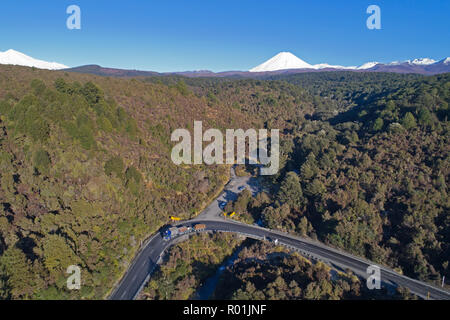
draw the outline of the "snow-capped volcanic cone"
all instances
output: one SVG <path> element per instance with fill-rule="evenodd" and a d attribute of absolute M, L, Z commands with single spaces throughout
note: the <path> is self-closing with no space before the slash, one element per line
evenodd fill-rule
<path fill-rule="evenodd" d="M 262 72 L 282 70 L 293 69 L 311 69 L 314 67 L 289 52 L 281 52 L 276 55 L 270 59 L 248 71 L 253 72 Z"/>
<path fill-rule="evenodd" d="M 318 64 L 312 65 L 304 61 L 293 54 L 289 52 L 281 52 L 276 55 L 270 59 L 254 68 L 251 69 L 250 72 L 266 72 L 282 70 L 297 69 L 312 69 L 317 70 L 324 69 L 328 69 L 353 70 L 358 68 L 354 66 L 349 66 L 349 67 L 337 65 L 332 65 L 325 63 Z"/>
<path fill-rule="evenodd" d="M 15 65 L 25 66 L 30 67 L 35 67 L 41 69 L 57 70 L 69 68 L 68 66 L 54 62 L 49 62 L 41 60 L 35 59 L 20 52 L 16 51 L 12 49 L 10 49 L 4 52 L 0 52 L 0 64 Z"/>

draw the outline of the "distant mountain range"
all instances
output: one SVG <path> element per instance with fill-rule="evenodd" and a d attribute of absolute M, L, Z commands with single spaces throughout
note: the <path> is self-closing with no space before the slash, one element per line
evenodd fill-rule
<path fill-rule="evenodd" d="M 399 73 L 409 73 L 432 74 L 450 72 L 450 58 L 446 58 L 438 61 L 428 58 L 417 59 L 400 62 L 383 63 L 377 62 L 368 62 L 358 66 L 348 66 L 332 65 L 324 63 L 312 65 L 302 60 L 289 52 L 281 52 L 265 62 L 249 70 L 251 72 L 270 72 L 286 70 L 291 70 L 306 71 L 319 70 L 323 71 L 328 70 L 341 70 L 364 71 L 394 72 Z"/>
<path fill-rule="evenodd" d="M 151 71 L 129 70 L 125 69 L 107 68 L 96 65 L 88 65 L 71 68 L 62 64 L 54 62 L 48 62 L 30 57 L 20 52 L 11 49 L 4 52 L 0 52 L 0 64 L 18 65 L 38 68 L 42 69 L 59 70 L 63 69 L 70 72 L 75 72 L 93 74 L 102 76 L 125 77 L 153 76 L 158 75 L 180 75 L 190 77 L 263 77 L 267 75 L 280 74 L 287 74 L 307 72 L 336 71 L 342 70 L 360 72 L 383 72 L 406 73 L 414 73 L 428 75 L 450 72 L 450 58 L 446 58 L 438 61 L 428 58 L 424 58 L 391 63 L 369 62 L 363 64 L 359 66 L 348 66 L 332 65 L 324 63 L 312 65 L 297 57 L 293 54 L 289 52 L 281 52 L 263 63 L 247 71 L 228 71 L 216 73 L 208 70 L 177 72 L 160 73 Z"/>
<path fill-rule="evenodd" d="M 120 77 L 132 77 L 149 76 L 153 76 L 158 75 L 161 73 L 150 71 L 130 70 L 124 69 L 108 68 L 102 67 L 98 65 L 86 65 L 84 66 L 76 67 L 68 69 L 66 71 L 74 72 L 92 74 L 101 76 Z"/>

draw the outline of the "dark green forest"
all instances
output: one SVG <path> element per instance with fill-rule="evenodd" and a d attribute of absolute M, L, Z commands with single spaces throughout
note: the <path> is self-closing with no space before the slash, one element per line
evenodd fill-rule
<path fill-rule="evenodd" d="M 445 276 L 449 276 L 450 247 L 449 243 L 450 225 L 448 187 L 449 171 L 449 109 L 450 79 L 448 74 L 432 77 L 345 73 L 322 73 L 322 74 L 288 76 L 285 80 L 301 86 L 309 79 L 309 85 L 303 85 L 312 93 L 322 93 L 321 97 L 333 101 L 330 105 L 314 95 L 314 111 L 294 122 L 282 141 L 282 151 L 284 167 L 276 177 L 271 177 L 272 193 L 270 201 L 260 196 L 254 199 L 244 192 L 228 210 L 240 210 L 244 219 L 255 221 L 261 218 L 266 226 L 311 237 L 393 268 L 415 278 L 437 283 Z"/>
<path fill-rule="evenodd" d="M 244 192 L 235 203 L 230 203 L 226 210 L 238 210 L 237 218 L 250 223 L 261 219 L 266 226 L 311 237 L 393 268 L 414 278 L 437 283 L 445 276 L 450 279 L 449 152 L 449 125 L 450 73 L 430 77 L 381 73 L 324 72 L 281 76 L 272 79 L 226 79 L 169 77 L 135 78 L 122 79 L 12 66 L 0 66 L 0 299 L 104 299 L 126 269 L 142 241 L 168 222 L 171 214 L 187 219 L 193 217 L 216 196 L 228 179 L 229 168 L 225 166 L 176 166 L 170 160 L 170 133 L 177 128 L 192 129 L 194 120 L 203 120 L 205 128 L 256 128 L 281 129 L 281 157 L 279 174 L 264 179 L 271 191 L 254 197 Z M 84 269 L 81 291 L 68 291 L 65 286 L 67 266 L 78 264 Z M 322 298 L 355 296 L 351 280 L 347 279 L 349 290 L 333 288 L 338 293 L 317 296 Z M 156 283 L 148 293 L 153 297 L 163 294 Z M 166 294 L 184 298 L 190 291 L 185 289 Z M 240 291 L 227 297 L 244 297 L 248 290 Z M 297 257 L 300 273 L 309 272 Z M 254 295 L 268 294 L 261 286 Z M 313 283 L 320 283 L 320 278 L 312 278 Z M 307 287 L 298 286 L 305 295 Z M 227 251 L 216 255 L 221 257 L 228 255 Z"/>
<path fill-rule="evenodd" d="M 362 300 L 388 299 L 403 300 L 417 299 L 417 297 L 409 293 L 407 289 L 400 287 L 389 290 L 385 288 L 378 290 L 371 290 L 367 289 L 365 282 L 356 276 L 349 270 L 345 272 L 333 270 L 327 265 L 320 262 L 314 263 L 298 254 L 288 252 L 283 248 L 264 243 L 258 242 L 250 245 L 241 251 L 238 258 L 232 266 L 227 267 L 221 276 L 212 298 L 218 299 L 237 300 L 341 300 L 345 299 Z"/>
<path fill-rule="evenodd" d="M 202 234 L 191 236 L 189 241 L 182 242 L 170 248 L 161 265 L 152 276 L 148 284 L 138 298 L 145 300 L 178 300 L 197 299 L 199 291 L 206 282 L 214 276 L 220 266 L 233 259 L 233 263 L 228 265 L 220 275 L 212 290 L 210 299 L 245 300 L 336 300 L 348 299 L 361 300 L 390 299 L 401 300 L 418 299 L 403 287 L 377 290 L 371 290 L 367 289 L 364 279 L 360 279 L 349 270 L 343 271 L 333 269 L 321 262 L 313 262 L 294 252 L 290 252 L 284 248 L 268 242 L 261 242 L 249 239 L 243 240 L 240 236 L 224 233 Z M 232 252 L 238 252 L 237 257 L 232 256 Z"/>
<path fill-rule="evenodd" d="M 170 159 L 170 133 L 173 128 L 188 126 L 192 122 L 185 117 L 185 109 L 194 104 L 201 114 L 212 112 L 200 99 L 186 97 L 178 90 L 161 85 L 149 86 L 133 80 L 94 79 L 90 76 L 54 73 L 26 68 L 1 66 L 0 79 L 0 183 L 0 299 L 103 299 L 126 269 L 142 241 L 169 221 L 169 216 L 174 214 L 186 219 L 195 215 L 222 187 L 227 178 L 227 168 L 202 166 L 184 167 L 174 165 Z M 82 290 L 66 290 L 66 270 L 69 265 L 79 265 L 82 269 Z M 191 110 L 192 118 L 198 116 Z"/>
<path fill-rule="evenodd" d="M 189 241 L 182 242 L 170 248 L 163 261 L 160 268 L 154 273 L 149 282 L 140 295 L 140 299 L 155 300 L 186 300 L 195 296 L 196 291 L 209 277 L 213 276 L 222 263 L 231 256 L 231 255 L 243 241 L 243 239 L 235 235 L 223 233 L 211 234 L 205 233 L 196 235 L 190 237 Z"/>

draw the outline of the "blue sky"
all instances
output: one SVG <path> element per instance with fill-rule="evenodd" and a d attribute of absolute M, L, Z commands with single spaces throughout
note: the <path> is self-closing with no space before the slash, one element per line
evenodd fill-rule
<path fill-rule="evenodd" d="M 450 56 L 450 0 L 390 0 L 386 1 L 372 0 L 298 0 L 294 1 L 236 0 L 187 0 L 177 1 L 129 0 L 125 1 L 85 0 L 59 1 L 45 0 L 3 0 L 0 4 L 0 52 L 11 48 L 40 59 L 59 62 L 71 66 L 90 64 L 121 68 L 160 71 L 211 70 L 215 71 L 234 70 L 247 70 L 261 63 L 281 51 L 289 51 L 311 64 L 326 62 L 331 64 L 356 65 L 373 60 L 383 62 L 424 57 L 439 59 Z M 376 3 L 381 9 L 382 30 L 369 30 L 366 26 L 366 7 Z M 76 3 L 81 9 L 81 30 L 67 30 L 66 25 L 66 7 Z"/>

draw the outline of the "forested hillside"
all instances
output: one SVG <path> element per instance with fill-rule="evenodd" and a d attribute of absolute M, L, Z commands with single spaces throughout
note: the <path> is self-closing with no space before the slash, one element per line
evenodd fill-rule
<path fill-rule="evenodd" d="M 314 112 L 293 125 L 294 129 L 283 141 L 282 155 L 286 155 L 285 167 L 274 180 L 271 204 L 248 199 L 248 195 L 242 194 L 230 210 L 245 207 L 242 216 L 252 215 L 254 222 L 261 218 L 267 226 L 312 237 L 372 260 L 392 267 L 412 277 L 439 283 L 443 276 L 449 277 L 450 233 L 449 199 L 448 194 L 450 149 L 449 138 L 449 117 L 450 79 L 449 74 L 428 78 L 409 76 L 403 78 L 396 75 L 375 75 L 327 73 L 320 75 L 305 75 L 314 85 L 303 85 L 312 93 L 323 92 L 322 99 L 335 101 L 329 104 L 320 99 Z M 299 75 L 284 79 L 293 83 L 304 84 L 304 80 Z M 373 76 L 383 82 L 373 81 Z M 330 86 L 341 89 L 330 90 Z"/>
<path fill-rule="evenodd" d="M 297 300 L 301 299 L 312 300 L 372 299 L 418 299 L 405 288 L 374 290 L 367 289 L 364 280 L 359 278 L 350 271 L 340 271 L 332 268 L 320 262 L 313 262 L 280 246 L 275 246 L 271 243 L 248 239 L 244 241 L 241 236 L 225 233 L 193 235 L 189 240 L 171 247 L 160 267 L 154 274 L 148 284 L 140 295 L 140 299 L 153 300 L 177 300 L 198 299 L 203 286 L 207 286 L 207 293 L 211 292 L 211 299 L 266 300 Z M 217 274 L 218 267 L 223 271 Z"/>
<path fill-rule="evenodd" d="M 449 119 L 450 75 L 424 76 L 336 72 L 294 75 L 272 80 L 192 79 L 177 77 L 122 79 L 11 66 L 0 67 L 0 299 L 104 298 L 129 264 L 141 241 L 167 223 L 171 214 L 186 219 L 192 217 L 215 196 L 227 180 L 228 168 L 224 166 L 175 166 L 171 160 L 171 132 L 178 128 L 192 129 L 194 120 L 202 120 L 204 128 L 280 128 L 281 148 L 280 173 L 265 179 L 272 191 L 253 199 L 246 193 L 226 208 L 238 208 L 237 220 L 242 216 L 249 222 L 262 219 L 266 226 L 306 235 L 395 268 L 413 277 L 438 282 L 445 274 L 449 279 L 450 227 L 448 187 L 449 181 Z M 68 291 L 65 287 L 67 265 L 81 265 L 83 286 L 80 291 Z M 159 296 L 158 285 L 151 294 Z"/>
<path fill-rule="evenodd" d="M 119 80 L 36 70 L 28 68 L 1 66 L 0 79 L 0 182 L 0 298 L 103 298 L 128 265 L 141 241 L 167 223 L 171 214 L 188 219 L 211 200 L 227 179 L 228 171 L 226 167 L 206 166 L 183 167 L 174 165 L 170 158 L 170 133 L 176 128 L 191 128 L 194 120 L 204 120 L 206 126 L 240 125 L 239 116 L 222 109 L 209 107 L 205 101 L 194 96 L 184 87 L 145 84 L 134 80 Z M 66 268 L 70 265 L 80 265 L 82 269 L 82 291 L 66 291 Z"/>
<path fill-rule="evenodd" d="M 354 275 L 351 271 L 343 272 L 331 269 L 328 265 L 318 262 L 314 264 L 309 260 L 296 253 L 291 253 L 282 247 L 275 247 L 270 244 L 257 242 L 241 251 L 234 265 L 228 267 L 222 275 L 214 293 L 214 299 L 259 300 L 331 300 L 364 299 L 368 300 L 377 299 L 418 299 L 404 288 L 375 290 L 368 290 L 364 281 Z"/>
<path fill-rule="evenodd" d="M 219 267 L 226 259 L 230 257 L 234 250 L 242 243 L 243 239 L 236 235 L 225 233 L 210 234 L 206 233 L 191 236 L 190 240 L 178 244 L 170 248 L 166 255 L 161 267 L 155 272 L 148 284 L 144 289 L 140 296 L 142 299 L 153 300 L 186 300 L 195 297 L 196 291 L 206 280 L 214 275 Z"/>
<path fill-rule="evenodd" d="M 237 212 L 232 218 L 248 223 L 254 223 L 261 220 L 265 226 L 314 238 L 393 268 L 400 272 L 415 278 L 440 284 L 444 275 L 449 279 L 450 235 L 449 199 L 448 194 L 450 149 L 449 138 L 449 119 L 450 78 L 449 74 L 432 77 L 413 75 L 348 73 L 324 73 L 278 77 L 275 81 L 190 79 L 185 80 L 197 93 L 241 110 L 255 116 L 264 115 L 262 120 L 269 128 L 271 124 L 282 129 L 281 145 L 282 169 L 276 177 L 266 177 L 272 188 L 271 194 L 262 193 L 253 198 L 245 189 L 235 202 L 225 206 L 225 212 Z M 255 297 L 247 292 L 234 292 L 227 297 Z M 294 100 L 289 101 L 282 95 L 286 92 L 296 92 Z M 278 299 L 283 292 L 271 297 Z M 273 88 L 279 89 L 279 94 L 274 93 Z M 165 83 L 175 80 L 168 78 Z"/>

